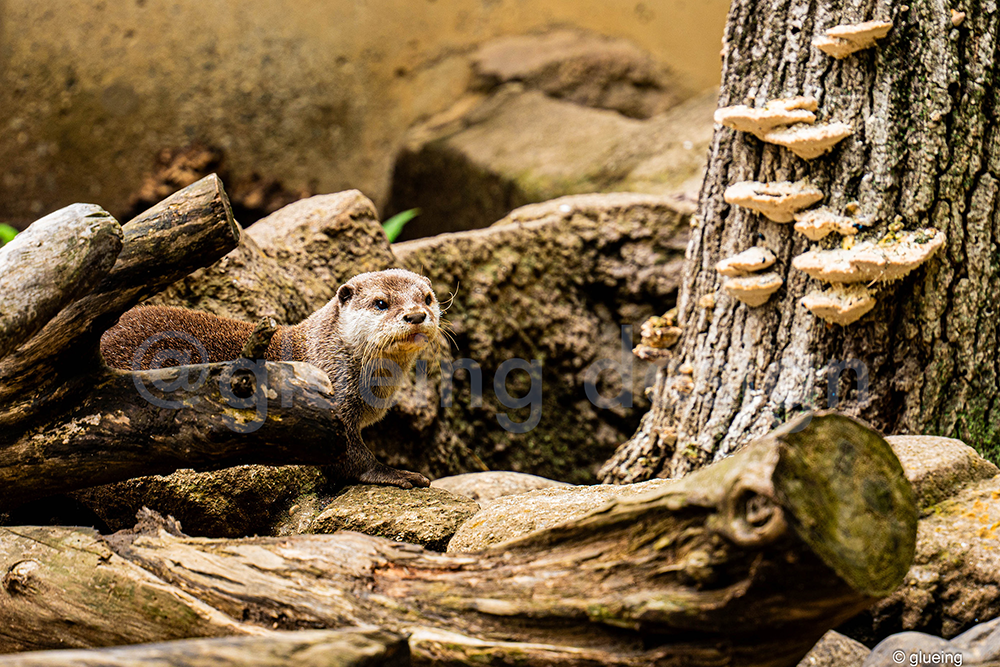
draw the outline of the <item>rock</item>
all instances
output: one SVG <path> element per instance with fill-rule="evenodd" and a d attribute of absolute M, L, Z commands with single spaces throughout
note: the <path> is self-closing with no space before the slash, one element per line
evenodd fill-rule
<path fill-rule="evenodd" d="M 485 227 L 517 206 L 577 193 L 624 191 L 670 194 L 695 201 L 712 135 L 716 93 L 710 90 L 648 120 L 635 120 L 611 111 L 588 108 L 510 83 L 482 100 L 462 103 L 471 108 L 446 122 L 434 119 L 412 131 L 396 163 L 387 213 L 418 207 L 422 213 L 405 228 L 401 240 Z"/>
<path fill-rule="evenodd" d="M 534 475 L 505 471 L 487 471 L 461 474 L 437 479 L 431 483 L 431 488 L 440 488 L 455 494 L 473 499 L 482 507 L 501 497 L 520 494 L 539 489 L 558 487 L 571 487 L 569 484 Z"/>
<path fill-rule="evenodd" d="M 308 466 L 289 466 L 277 467 L 250 465 L 199 474 L 191 470 L 180 470 L 170 475 L 143 477 L 75 492 L 70 495 L 96 513 L 113 532 L 132 527 L 138 510 L 147 507 L 164 516 L 170 515 L 179 521 L 188 535 L 207 537 L 240 537 L 256 534 L 271 534 L 274 521 L 296 498 L 304 494 L 313 493 L 325 484 L 325 477 L 317 468 Z"/>
<path fill-rule="evenodd" d="M 504 36 L 484 45 L 471 56 L 474 77 L 471 88 L 489 90 L 501 84 L 516 81 L 553 97 L 570 101 L 583 106 L 614 110 L 628 117 L 646 118 L 665 111 L 687 96 L 663 65 L 653 60 L 650 55 L 628 41 L 572 30 L 561 29 L 541 34 Z"/>
<path fill-rule="evenodd" d="M 866 646 L 835 631 L 829 630 L 798 664 L 798 667 L 860 667 L 871 651 Z"/>
<path fill-rule="evenodd" d="M 477 551 L 531 532 L 576 519 L 614 499 L 640 495 L 660 488 L 664 485 L 671 484 L 670 480 L 656 479 L 635 484 L 623 485 L 600 485 L 564 488 L 545 488 L 521 494 L 502 497 L 493 501 L 460 527 L 448 545 L 447 552 L 466 552 Z"/>
<path fill-rule="evenodd" d="M 387 458 L 388 464 L 409 469 L 418 461 L 430 468 L 433 477 L 484 468 L 528 472 L 573 483 L 593 483 L 598 465 L 635 431 L 645 405 L 644 382 L 655 368 L 632 357 L 641 322 L 672 307 L 682 274 L 688 216 L 665 196 L 616 193 L 568 197 L 519 209 L 490 228 L 395 244 L 392 249 L 405 267 L 429 276 L 442 300 L 453 292 L 455 298 L 443 319 L 450 321 L 454 345 L 442 360 L 471 359 L 481 368 L 483 405 L 472 405 L 467 372 L 456 373 L 451 406 L 441 407 L 440 393 L 426 402 L 426 426 L 400 422 L 394 413 L 364 434 Z M 522 434 L 499 427 L 500 417 L 522 423 L 530 419 L 530 407 L 513 410 L 500 404 L 492 388 L 500 365 L 515 359 L 543 361 L 538 426 Z M 588 380 L 594 381 L 599 359 L 632 369 L 630 404 L 610 405 L 621 387 L 614 371 L 605 371 L 597 385 L 603 398 L 598 405 L 588 400 Z M 527 371 L 510 372 L 512 396 L 522 396 L 531 388 Z M 634 326 L 622 345 L 622 325 Z M 430 390 L 438 391 L 435 377 Z"/>
<path fill-rule="evenodd" d="M 950 498 L 924 509 L 924 516 L 918 523 L 917 547 L 913 565 L 900 589 L 837 630 L 870 646 L 896 631 L 920 631 L 949 638 L 967 630 L 982 620 L 995 617 L 1000 609 L 1000 475 L 971 484 Z"/>
<path fill-rule="evenodd" d="M 405 490 L 394 487 L 367 485 L 349 486 L 333 498 L 303 533 L 331 533 L 340 530 L 349 530 L 419 545 L 432 550 L 443 551 L 459 526 L 480 510 L 475 501 L 442 489 L 424 488 Z"/>
<path fill-rule="evenodd" d="M 343 192 L 312 197 L 291 204 L 262 219 L 247 230 L 247 234 L 258 244 L 264 253 L 275 260 L 288 274 L 308 305 L 310 314 L 332 298 L 340 284 L 359 273 L 382 270 L 398 266 L 381 225 L 374 204 L 356 189 Z"/>
<path fill-rule="evenodd" d="M 933 436 L 890 436 L 886 438 L 900 462 L 907 477 L 913 486 L 919 508 L 925 509 L 952 496 L 968 484 L 993 477 L 1000 472 L 997 466 L 981 457 L 973 448 L 956 439 Z"/>
<path fill-rule="evenodd" d="M 936 667 L 940 665 L 953 665 L 957 667 L 977 667 L 997 664 L 1000 660 L 1000 618 L 977 625 L 950 641 L 926 633 L 908 632 L 892 635 L 877 645 L 864 663 L 864 667 L 894 667 L 904 663 L 910 667 Z"/>

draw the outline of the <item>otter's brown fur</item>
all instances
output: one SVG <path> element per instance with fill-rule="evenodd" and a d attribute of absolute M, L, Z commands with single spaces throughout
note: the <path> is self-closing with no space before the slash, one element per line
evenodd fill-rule
<path fill-rule="evenodd" d="M 355 438 L 349 443 L 347 461 L 339 473 L 347 479 L 409 487 L 429 485 L 428 479 L 416 473 L 394 470 L 377 462 L 361 441 L 360 430 L 384 417 L 389 400 L 399 385 L 391 379 L 409 371 L 420 351 L 439 339 L 440 307 L 427 278 L 402 269 L 360 274 L 341 286 L 333 300 L 298 325 L 279 327 L 263 356 L 270 361 L 302 361 L 315 365 L 327 373 L 333 388 L 339 415 Z M 132 370 L 237 360 L 255 324 L 179 308 L 148 306 L 131 309 L 101 338 L 101 351 L 108 366 Z"/>

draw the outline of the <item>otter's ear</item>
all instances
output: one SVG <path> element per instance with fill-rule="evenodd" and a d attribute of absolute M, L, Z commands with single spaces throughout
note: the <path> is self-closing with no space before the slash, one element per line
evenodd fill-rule
<path fill-rule="evenodd" d="M 345 304 L 353 297 L 354 291 L 352 287 L 348 284 L 344 284 L 339 288 L 337 292 L 337 297 L 340 304 Z"/>
<path fill-rule="evenodd" d="M 432 282 L 431 281 L 428 277 L 418 274 L 417 274 L 428 286 L 432 286 Z"/>

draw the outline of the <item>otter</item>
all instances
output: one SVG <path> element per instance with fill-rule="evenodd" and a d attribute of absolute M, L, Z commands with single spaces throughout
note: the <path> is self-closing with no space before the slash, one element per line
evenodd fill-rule
<path fill-rule="evenodd" d="M 297 325 L 278 327 L 263 357 L 271 361 L 303 361 L 323 369 L 332 384 L 338 413 L 348 432 L 347 452 L 334 471 L 344 480 L 404 487 L 429 486 L 429 479 L 418 473 L 394 469 L 379 463 L 365 445 L 359 432 L 384 416 L 404 374 L 411 369 L 420 351 L 439 341 L 440 306 L 428 278 L 404 269 L 389 270 L 359 274 L 340 286 L 330 302 Z M 101 338 L 100 351 L 109 367 L 135 370 L 194 363 L 211 363 L 237 359 L 255 324 L 175 307 L 141 306 L 127 312 Z"/>

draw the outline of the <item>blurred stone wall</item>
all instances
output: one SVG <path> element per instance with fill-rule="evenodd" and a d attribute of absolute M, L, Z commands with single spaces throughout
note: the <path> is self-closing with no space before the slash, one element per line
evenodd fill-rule
<path fill-rule="evenodd" d="M 0 0 L 0 220 L 20 226 L 74 201 L 96 202 L 121 218 L 159 199 L 194 172 L 221 171 L 240 217 L 254 218 L 304 195 L 358 188 L 382 206 L 386 200 L 392 164 L 408 127 L 447 108 L 466 90 L 470 74 L 469 53 L 480 43 L 500 35 L 540 31 L 557 26 L 578 27 L 628 39 L 669 65 L 683 85 L 694 92 L 717 84 L 720 42 L 727 0 L 256 0 L 250 3 L 233 0 Z"/>

